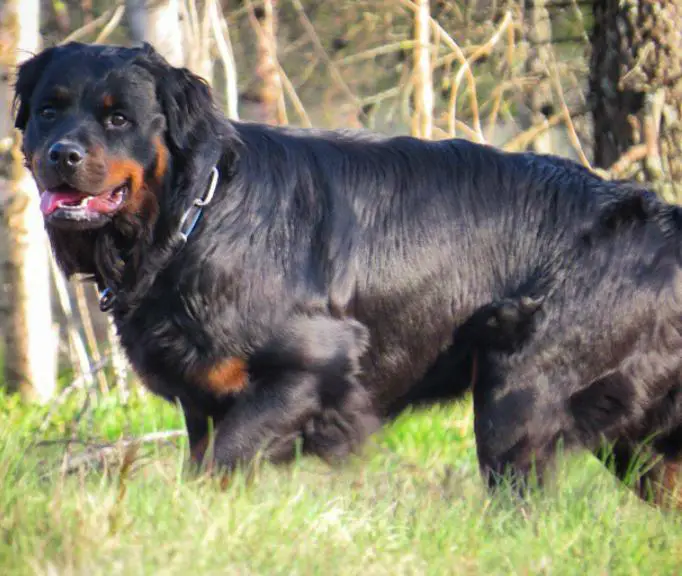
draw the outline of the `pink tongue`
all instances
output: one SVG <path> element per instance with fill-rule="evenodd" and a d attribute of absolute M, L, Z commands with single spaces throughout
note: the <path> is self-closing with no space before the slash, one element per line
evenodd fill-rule
<path fill-rule="evenodd" d="M 43 192 L 40 199 L 40 208 L 44 216 L 49 216 L 58 209 L 66 205 L 75 205 L 80 203 L 84 197 L 88 196 L 87 210 L 98 213 L 107 214 L 115 211 L 123 201 L 123 196 L 119 194 L 114 196 L 107 194 L 101 194 L 98 196 L 90 196 L 74 190 L 65 190 L 55 191 L 47 189 Z"/>
<path fill-rule="evenodd" d="M 45 190 L 42 194 L 40 200 L 40 209 L 45 216 L 48 216 L 65 204 L 74 204 L 80 202 L 85 195 L 77 191 L 57 191 Z"/>

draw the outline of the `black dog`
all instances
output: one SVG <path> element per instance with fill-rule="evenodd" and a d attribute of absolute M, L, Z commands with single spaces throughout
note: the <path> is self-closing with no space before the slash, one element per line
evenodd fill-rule
<path fill-rule="evenodd" d="M 216 109 L 206 84 L 186 70 L 172 68 L 148 46 L 134 49 L 71 44 L 47 50 L 22 65 L 17 79 L 17 127 L 24 131 L 24 154 L 37 182 L 52 247 L 65 273 L 91 275 L 103 292 L 102 307 L 111 309 L 132 365 L 152 390 L 183 405 L 192 446 L 201 453 L 209 417 L 216 421 L 215 460 L 226 467 L 251 460 L 262 446 L 273 460 L 289 459 L 298 440 L 306 452 L 339 457 L 360 445 L 402 398 L 446 396 L 462 391 L 462 365 L 447 361 L 453 334 L 481 307 L 522 294 L 543 294 L 542 312 L 518 347 L 484 354 L 474 388 L 476 440 L 482 471 L 492 481 L 508 467 L 523 478 L 535 459 L 539 472 L 552 457 L 557 441 L 597 451 L 604 441 L 636 445 L 650 432 L 666 436 L 666 471 L 679 457 L 677 398 L 682 301 L 680 297 L 679 212 L 631 186 L 604 181 L 568 160 L 526 154 L 509 154 L 461 140 L 434 142 L 333 132 L 294 130 L 227 121 Z"/>

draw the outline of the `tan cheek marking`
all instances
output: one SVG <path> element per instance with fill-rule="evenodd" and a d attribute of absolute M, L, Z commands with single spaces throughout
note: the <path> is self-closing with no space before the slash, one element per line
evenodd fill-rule
<path fill-rule="evenodd" d="M 156 163 L 154 173 L 157 187 L 160 187 L 167 170 L 168 164 L 168 157 L 169 153 L 168 150 L 158 137 L 154 143 L 156 151 Z"/>
<path fill-rule="evenodd" d="M 107 163 L 107 177 L 102 186 L 103 189 L 113 188 L 129 181 L 131 195 L 134 196 L 142 186 L 144 172 L 144 168 L 140 163 L 133 159 L 125 158 L 110 158 Z"/>
<path fill-rule="evenodd" d="M 158 203 L 156 199 L 144 185 L 144 168 L 140 163 L 133 159 L 125 158 L 111 158 L 106 161 L 108 175 L 101 189 L 106 190 L 125 183 L 129 182 L 129 196 L 124 209 L 126 212 L 141 214 L 150 217 L 156 213 L 158 208 Z"/>

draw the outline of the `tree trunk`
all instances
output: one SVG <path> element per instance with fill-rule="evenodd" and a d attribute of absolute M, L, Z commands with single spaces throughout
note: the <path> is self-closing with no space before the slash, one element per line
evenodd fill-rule
<path fill-rule="evenodd" d="M 174 66 L 183 66 L 185 62 L 185 56 L 182 29 L 180 19 L 180 0 L 126 0 L 126 11 L 131 38 L 135 43 L 148 42 Z"/>
<path fill-rule="evenodd" d="M 614 176 L 631 178 L 649 184 L 667 201 L 682 202 L 682 30 L 682 0 L 595 0 L 593 8 L 595 23 L 591 40 L 592 44 L 590 87 L 592 97 L 595 140 L 595 165 L 611 171 Z"/>
<path fill-rule="evenodd" d="M 527 100 L 530 111 L 530 117 L 531 125 L 542 125 L 553 112 L 553 95 L 549 70 L 552 46 L 552 28 L 549 12 L 547 8 L 548 0 L 529 0 L 526 4 L 526 11 L 525 18 L 528 49 L 526 60 L 526 71 L 528 75 L 537 78 L 537 82 L 533 82 Z M 538 153 L 548 154 L 553 152 L 551 130 L 546 130 L 534 139 L 532 145 L 533 150 Z"/>
<path fill-rule="evenodd" d="M 201 4 L 202 12 L 195 10 L 197 3 L 190 3 L 189 7 L 181 0 L 126 0 L 126 10 L 131 38 L 135 43 L 148 42 L 174 66 L 185 66 L 206 80 L 209 84 L 213 84 L 213 60 L 214 32 L 211 19 L 217 17 L 219 8 L 218 0 L 207 0 Z"/>
<path fill-rule="evenodd" d="M 260 81 L 260 100 L 262 108 L 262 115 L 259 119 L 267 123 L 284 125 L 288 123 L 277 57 L 277 19 L 276 0 L 264 0 L 261 9 L 256 12 L 261 31 L 258 35 L 258 62 L 256 71 Z"/>
<path fill-rule="evenodd" d="M 430 41 L 430 35 L 431 21 L 429 0 L 418 0 L 415 7 L 414 28 L 415 45 L 413 59 L 415 72 L 414 89 L 414 112 L 412 122 L 412 136 L 428 139 L 432 138 L 434 100 L 432 76 Z"/>
<path fill-rule="evenodd" d="M 20 145 L 20 135 L 4 124 L 3 135 L 13 138 L 10 154 L 10 176 L 4 213 L 8 233 L 9 259 L 5 280 L 9 288 L 9 317 L 5 327 L 5 378 L 8 389 L 20 392 L 25 399 L 45 401 L 54 394 L 56 382 L 56 341 L 52 323 L 49 263 L 49 247 L 39 206 L 39 196 L 30 173 L 24 168 Z M 3 75 L 0 85 L 0 115 L 10 119 L 13 78 L 15 67 L 40 49 L 39 23 L 39 0 L 5 0 L 1 15 L 1 24 L 9 43 L 6 47 Z"/>

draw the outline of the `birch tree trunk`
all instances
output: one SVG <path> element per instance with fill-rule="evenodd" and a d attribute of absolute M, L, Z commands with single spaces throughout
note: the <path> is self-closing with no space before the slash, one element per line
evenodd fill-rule
<path fill-rule="evenodd" d="M 614 176 L 631 178 L 649 184 L 666 200 L 682 204 L 682 0 L 595 0 L 593 5 L 595 22 L 591 40 L 590 89 L 592 98 L 595 140 L 594 156 L 596 165 L 610 171 Z"/>
<path fill-rule="evenodd" d="M 288 123 L 282 87 L 277 58 L 277 19 L 276 0 L 263 0 L 262 9 L 258 18 L 262 33 L 258 35 L 258 62 L 256 71 L 260 79 L 260 100 L 262 105 L 263 115 L 261 119 L 266 123 L 283 125 Z"/>
<path fill-rule="evenodd" d="M 212 52 L 215 42 L 212 18 L 216 18 L 219 14 L 220 7 L 217 0 L 209 0 L 199 3 L 194 0 L 126 0 L 126 11 L 132 40 L 137 43 L 148 42 L 174 66 L 185 66 L 206 80 L 209 84 L 213 84 L 213 56 Z M 197 7 L 201 4 L 201 13 Z"/>
<path fill-rule="evenodd" d="M 528 51 L 526 59 L 526 70 L 529 75 L 537 79 L 529 91 L 527 100 L 530 111 L 531 125 L 542 125 L 553 112 L 553 97 L 549 67 L 552 45 L 552 28 L 548 5 L 548 0 L 529 0 L 526 4 L 526 13 L 525 17 Z M 545 154 L 553 153 L 551 130 L 546 130 L 533 140 L 532 147 L 535 152 Z"/>
<path fill-rule="evenodd" d="M 414 85 L 414 112 L 412 122 L 412 136 L 428 139 L 432 138 L 434 100 L 432 76 L 430 41 L 430 33 L 431 21 L 429 0 L 417 0 L 414 19 L 414 29 L 415 45 L 413 58 L 415 78 Z"/>
<path fill-rule="evenodd" d="M 4 217 L 8 235 L 9 255 L 6 279 L 9 289 L 9 307 L 8 320 L 5 325 L 5 381 L 10 390 L 19 391 L 24 399 L 45 401 L 54 395 L 56 383 L 57 346 L 53 329 L 50 287 L 49 247 L 40 210 L 38 193 L 30 173 L 24 168 L 20 145 L 20 134 L 11 127 L 11 108 L 13 77 L 16 66 L 40 50 L 39 19 L 39 0 L 6 0 L 0 11 L 0 24 L 3 30 L 3 71 L 0 83 L 0 117 L 5 119 L 1 126 L 2 136 L 11 138 L 9 180 L 6 190 Z"/>
<path fill-rule="evenodd" d="M 132 40 L 139 43 L 148 42 L 168 60 L 173 66 L 183 66 L 185 62 L 185 56 L 182 27 L 180 20 L 180 0 L 126 0 L 126 11 Z"/>

